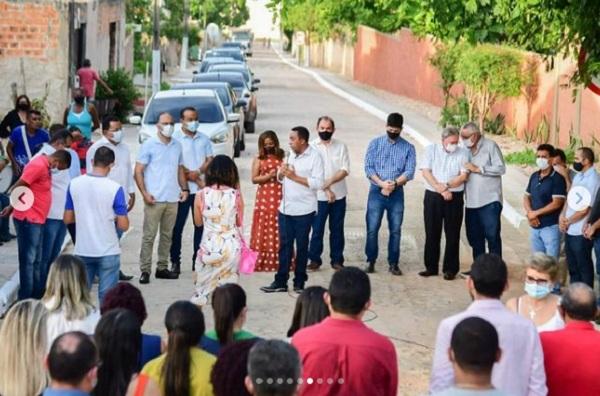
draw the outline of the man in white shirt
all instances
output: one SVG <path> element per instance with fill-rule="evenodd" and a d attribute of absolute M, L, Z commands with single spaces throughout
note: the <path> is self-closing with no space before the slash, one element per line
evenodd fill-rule
<path fill-rule="evenodd" d="M 443 320 L 438 328 L 430 384 L 430 393 L 435 394 L 456 385 L 456 379 L 448 352 L 451 345 L 451 338 L 454 328 L 464 319 L 470 317 L 479 317 L 491 323 L 497 330 L 502 354 L 499 362 L 495 364 L 492 373 L 492 382 L 493 386 L 508 395 L 521 396 L 545 396 L 547 392 L 543 353 L 537 330 L 532 321 L 508 310 L 499 298 L 508 287 L 508 273 L 506 265 L 499 256 L 492 254 L 482 254 L 473 262 L 467 282 L 468 290 L 474 301 L 466 310 Z"/>
<path fill-rule="evenodd" d="M 293 127 L 289 135 L 291 153 L 286 163 L 281 166 L 278 173 L 278 179 L 282 184 L 282 198 L 279 209 L 278 220 L 280 241 L 279 256 L 279 268 L 274 281 L 269 286 L 261 287 L 262 291 L 269 293 L 274 292 L 288 292 L 289 271 L 294 249 L 294 240 L 296 244 L 296 264 L 294 280 L 294 291 L 301 292 L 307 279 L 306 268 L 308 257 L 309 234 L 318 205 L 317 200 L 317 191 L 323 188 L 324 178 L 324 165 L 321 155 L 309 145 L 309 130 L 303 126 Z"/>
<path fill-rule="evenodd" d="M 123 141 L 123 135 L 122 124 L 116 116 L 108 115 L 102 119 L 102 129 L 103 137 L 92 145 L 89 149 L 86 155 L 86 170 L 89 174 L 93 169 L 92 160 L 96 152 L 99 147 L 108 147 L 115 153 L 115 162 L 107 177 L 121 185 L 128 196 L 128 213 L 133 208 L 135 201 L 135 184 L 133 178 L 133 170 L 132 166 L 129 146 Z M 126 275 L 120 271 L 119 274 L 119 280 L 127 281 L 132 279 L 132 276 Z M 117 233 L 120 239 L 123 233 L 117 229 Z"/>
<path fill-rule="evenodd" d="M 60 254 L 67 230 L 63 218 L 68 186 L 72 178 L 70 169 L 60 170 L 54 168 L 51 172 L 51 206 L 43 228 L 42 255 L 41 261 L 40 284 L 42 288 L 42 295 L 45 288 L 48 273 L 51 265 Z M 59 150 L 63 150 L 70 145 L 72 139 L 70 133 L 64 129 L 54 131 L 51 135 L 49 143 L 44 143 L 40 150 L 33 158 L 43 155 L 50 155 Z"/>
<path fill-rule="evenodd" d="M 75 223 L 77 239 L 75 243 L 74 254 L 80 258 L 86 264 L 89 288 L 97 275 L 99 279 L 98 293 L 100 303 L 102 303 L 104 295 L 114 286 L 118 283 L 121 250 L 117 233 L 117 229 L 124 232 L 129 228 L 129 220 L 127 214 L 127 203 L 123 187 L 107 177 L 111 167 L 115 160 L 114 152 L 109 147 L 101 147 L 96 152 L 93 159 L 93 167 L 92 172 L 72 180 L 68 188 L 64 216 L 64 222 L 68 224 Z"/>
<path fill-rule="evenodd" d="M 318 139 L 313 140 L 311 146 L 321 154 L 325 166 L 324 173 L 325 180 L 322 189 L 317 192 L 318 204 L 318 210 L 312 226 L 312 233 L 309 248 L 309 262 L 308 269 L 313 271 L 318 270 L 322 263 L 323 243 L 325 224 L 329 217 L 329 234 L 331 267 L 335 270 L 343 268 L 344 258 L 343 254 L 345 241 L 344 234 L 344 222 L 346 210 L 346 204 L 347 188 L 345 179 L 349 174 L 350 166 L 348 148 L 344 143 L 332 137 L 335 132 L 335 124 L 333 119 L 328 116 L 321 116 L 317 122 Z"/>
<path fill-rule="evenodd" d="M 179 141 L 182 147 L 183 161 L 183 165 L 186 177 L 189 185 L 190 193 L 187 200 L 178 203 L 177 217 L 173 231 L 171 249 L 170 247 L 171 272 L 180 274 L 182 235 L 190 210 L 194 211 L 194 202 L 196 194 L 204 185 L 203 181 L 203 177 L 209 164 L 213 157 L 212 145 L 209 139 L 202 133 L 198 130 L 199 126 L 197 109 L 190 107 L 186 107 L 181 112 L 181 130 L 174 133 L 173 138 Z M 203 226 L 194 226 L 192 264 L 192 270 L 195 271 L 195 265 L 196 255 L 199 248 L 203 231 Z"/>
<path fill-rule="evenodd" d="M 170 271 L 168 265 L 172 234 L 177 215 L 178 203 L 186 201 L 189 193 L 188 183 L 183 165 L 182 147 L 178 141 L 172 138 L 174 131 L 174 124 L 173 117 L 167 112 L 160 114 L 157 124 L 157 135 L 145 141 L 140 150 L 135 168 L 135 180 L 144 200 L 144 217 L 142 243 L 140 254 L 141 284 L 146 284 L 150 282 L 154 241 L 160 228 L 157 269 L 154 276 L 159 279 L 177 279 L 179 275 Z"/>
<path fill-rule="evenodd" d="M 469 154 L 466 149 L 458 146 L 460 131 L 456 128 L 448 127 L 443 129 L 441 142 L 427 146 L 421 166 L 426 188 L 424 199 L 424 206 L 425 242 L 424 255 L 425 271 L 421 271 L 419 275 L 425 277 L 438 275 L 440 254 L 440 245 L 443 228 L 446 240 L 442 271 L 446 280 L 453 280 L 458 272 L 460 267 L 459 256 L 460 232 L 463 218 L 464 204 L 463 196 L 464 192 L 464 185 L 468 175 L 465 165 L 469 162 Z"/>

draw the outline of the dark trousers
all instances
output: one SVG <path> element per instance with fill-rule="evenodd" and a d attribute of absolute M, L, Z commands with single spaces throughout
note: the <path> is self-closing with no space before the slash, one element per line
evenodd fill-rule
<path fill-rule="evenodd" d="M 318 211 L 313 222 L 309 250 L 309 259 L 315 263 L 322 264 L 323 241 L 326 221 L 329 217 L 329 232 L 330 254 L 331 264 L 338 264 L 343 265 L 344 261 L 343 253 L 345 244 L 344 231 L 344 222 L 346 210 L 346 199 L 345 197 L 332 203 L 325 201 L 318 201 Z"/>
<path fill-rule="evenodd" d="M 6 217 L 0 217 L 0 238 L 4 238 L 8 239 L 9 233 L 10 235 L 9 228 L 9 218 L 8 216 Z M 5 194 L 0 193 L 0 211 L 6 207 L 9 206 L 10 202 L 9 196 Z"/>
<path fill-rule="evenodd" d="M 172 242 L 170 250 L 170 259 L 172 263 L 181 263 L 182 234 L 191 208 L 193 219 L 195 194 L 190 194 L 187 200 L 178 204 L 177 216 L 172 235 Z M 200 246 L 203 230 L 202 226 L 198 227 L 194 226 L 193 245 L 192 270 L 195 270 L 195 263 L 198 250 Z"/>
<path fill-rule="evenodd" d="M 296 255 L 294 281 L 294 286 L 303 287 L 308 277 L 306 273 L 306 269 L 308 257 L 309 235 L 312 224 L 315 216 L 314 212 L 306 215 L 296 216 L 285 215 L 278 212 L 278 219 L 280 243 L 279 254 L 279 268 L 275 276 L 275 283 L 281 286 L 286 286 L 289 278 L 289 272 L 294 250 L 294 241 L 296 244 Z"/>
<path fill-rule="evenodd" d="M 590 240 L 581 235 L 577 236 L 573 236 L 567 234 L 565 238 L 565 250 L 569 274 L 569 283 L 582 282 L 593 288 L 594 284 L 594 270 L 592 258 L 593 241 Z"/>
<path fill-rule="evenodd" d="M 467 208 L 465 211 L 465 222 L 467 238 L 472 249 L 473 260 L 486 252 L 486 240 L 489 253 L 502 257 L 501 224 L 502 203 L 498 202 L 494 202 L 479 208 Z"/>
<path fill-rule="evenodd" d="M 445 201 L 441 194 L 427 190 L 424 197 L 425 248 L 424 253 L 424 260 L 426 269 L 431 272 L 438 273 L 439 267 L 441 234 L 443 228 L 446 242 L 442 269 L 443 273 L 449 273 L 455 275 L 459 270 L 460 265 L 459 260 L 459 252 L 460 232 L 463 219 L 463 192 L 453 192 L 453 198 L 449 201 Z"/>
<path fill-rule="evenodd" d="M 19 268 L 19 281 L 20 285 L 18 295 L 19 300 L 30 298 L 41 298 L 44 286 L 42 283 L 42 256 L 43 224 L 37 224 L 14 219 L 15 228 L 17 233 Z"/>
<path fill-rule="evenodd" d="M 41 273 L 41 278 L 42 291 L 45 291 L 46 283 L 50 268 L 55 259 L 60 255 L 62 246 L 64 242 L 67 231 L 67 227 L 62 220 L 54 219 L 47 219 L 43 229 L 42 252 L 41 262 L 42 266 Z"/>

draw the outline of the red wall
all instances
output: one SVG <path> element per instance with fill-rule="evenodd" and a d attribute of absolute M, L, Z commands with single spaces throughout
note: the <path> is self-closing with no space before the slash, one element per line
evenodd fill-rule
<path fill-rule="evenodd" d="M 397 94 L 439 106 L 443 105 L 443 96 L 440 87 L 441 80 L 437 71 L 428 61 L 435 50 L 435 44 L 428 38 L 417 39 L 408 29 L 404 29 L 393 35 L 384 34 L 370 28 L 361 26 L 358 30 L 354 53 L 354 80 Z M 576 106 L 573 100 L 573 87 L 568 84 L 576 64 L 569 60 L 555 60 L 555 70 L 546 71 L 546 65 L 538 54 L 526 53 L 528 57 L 539 63 L 536 74 L 537 84 L 533 100 L 529 105 L 524 97 L 507 100 L 497 104 L 494 109 L 495 113 L 502 112 L 506 117 L 507 125 L 515 127 L 520 137 L 524 136 L 526 129 L 533 130 L 545 116 L 548 123 L 552 122 L 556 78 L 558 73 L 560 82 L 558 119 L 560 128 L 558 137 L 550 139 L 551 143 L 566 146 L 569 142 L 569 132 L 574 128 L 575 122 Z M 586 88 L 582 93 L 581 138 L 585 144 L 592 145 L 594 136 L 600 143 L 600 97 Z"/>

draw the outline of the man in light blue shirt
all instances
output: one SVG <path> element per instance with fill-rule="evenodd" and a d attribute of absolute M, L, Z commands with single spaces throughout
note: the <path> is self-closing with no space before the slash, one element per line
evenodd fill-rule
<path fill-rule="evenodd" d="M 583 147 L 576 150 L 573 166 L 575 170 L 579 172 L 573 179 L 571 188 L 567 199 L 567 203 L 564 207 L 559 222 L 559 229 L 566 234 L 565 241 L 565 250 L 570 279 L 570 283 L 583 282 L 593 288 L 594 282 L 594 271 L 592 257 L 593 241 L 585 237 L 584 230 L 599 184 L 599 178 L 594 166 L 595 157 L 593 151 L 587 147 Z M 573 207 L 573 204 L 582 200 L 586 201 L 582 207 Z M 568 199 L 575 194 L 580 196 L 576 199 Z"/>
<path fill-rule="evenodd" d="M 173 117 L 168 113 L 162 113 L 159 117 L 157 125 L 157 135 L 143 143 L 135 166 L 135 180 L 144 201 L 144 217 L 142 243 L 140 255 L 141 284 L 149 284 L 152 265 L 152 255 L 155 238 L 160 226 L 157 269 L 155 273 L 156 278 L 163 279 L 177 279 L 179 275 L 168 270 L 168 263 L 172 234 L 177 215 L 178 203 L 188 200 L 189 188 L 183 164 L 182 146 L 178 141 L 172 138 L 174 130 Z"/>
<path fill-rule="evenodd" d="M 373 273 L 375 264 L 378 254 L 378 234 L 384 212 L 387 211 L 388 224 L 389 228 L 388 257 L 389 270 L 392 275 L 402 275 L 399 265 L 401 232 L 404 209 L 404 197 L 403 186 L 414 177 L 416 165 L 416 154 L 414 146 L 400 136 L 403 124 L 403 116 L 397 113 L 393 113 L 388 116 L 386 128 L 386 136 L 381 136 L 374 139 L 369 144 L 365 158 L 365 173 L 371 184 L 368 199 L 366 216 L 367 228 L 367 238 L 365 250 L 368 264 L 366 268 L 366 273 Z"/>
<path fill-rule="evenodd" d="M 171 269 L 172 273 L 180 274 L 182 235 L 190 210 L 194 211 L 194 202 L 196 194 L 204 185 L 203 181 L 203 177 L 210 162 L 214 156 L 211 142 L 204 134 L 199 131 L 198 114 L 196 109 L 192 107 L 186 107 L 181 112 L 181 130 L 174 133 L 173 137 L 181 143 L 182 149 L 184 171 L 189 185 L 190 193 L 187 200 L 178 203 L 177 217 L 173 231 L 171 249 L 170 247 Z M 203 226 L 194 226 L 192 265 L 192 270 L 195 270 L 196 255 L 199 248 L 203 231 Z"/>

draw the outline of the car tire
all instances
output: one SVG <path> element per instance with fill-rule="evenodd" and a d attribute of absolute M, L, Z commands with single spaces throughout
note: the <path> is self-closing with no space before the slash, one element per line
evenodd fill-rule
<path fill-rule="evenodd" d="M 234 155 L 233 153 L 234 158 L 236 158 L 240 157 L 241 153 L 241 141 L 238 141 L 238 142 L 234 144 Z"/>
<path fill-rule="evenodd" d="M 255 131 L 255 122 L 253 121 L 251 122 L 245 122 L 244 126 L 245 132 L 246 133 L 254 133 Z"/>

